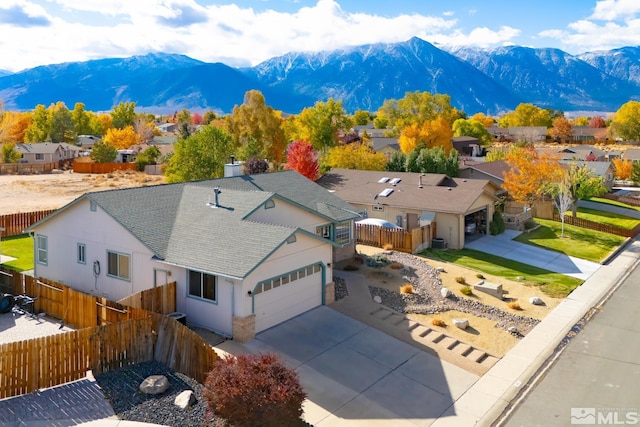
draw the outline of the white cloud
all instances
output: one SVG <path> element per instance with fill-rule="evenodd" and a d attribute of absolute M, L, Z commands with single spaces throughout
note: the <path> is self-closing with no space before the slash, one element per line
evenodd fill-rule
<path fill-rule="evenodd" d="M 507 26 L 502 26 L 499 30 L 495 31 L 485 27 L 474 28 L 470 33 L 466 34 L 460 31 L 455 31 L 454 33 L 445 35 L 444 34 L 436 35 L 430 39 L 440 44 L 454 46 L 473 46 L 486 48 L 498 45 L 503 45 L 512 44 L 512 39 L 520 36 L 520 30 Z"/>
<path fill-rule="evenodd" d="M 636 0 L 602 0 L 597 2 L 594 11 L 590 19 L 599 20 L 612 21 L 621 19 L 626 20 L 632 18 L 635 14 L 640 13 L 640 3 Z"/>

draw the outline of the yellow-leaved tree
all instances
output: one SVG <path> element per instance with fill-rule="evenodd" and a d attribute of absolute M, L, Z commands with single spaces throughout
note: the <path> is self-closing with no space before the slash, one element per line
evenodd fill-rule
<path fill-rule="evenodd" d="M 506 156 L 506 161 L 510 167 L 510 170 L 504 174 L 504 180 L 503 187 L 508 193 L 511 198 L 528 206 L 532 206 L 535 201 L 543 197 L 547 186 L 549 182 L 559 182 L 563 176 L 563 170 L 560 165 L 559 159 L 546 154 L 539 155 L 535 148 L 531 146 L 525 146 L 525 147 L 512 149 Z"/>
<path fill-rule="evenodd" d="M 104 137 L 104 142 L 112 146 L 117 149 L 127 149 L 134 145 L 139 144 L 139 136 L 134 129 L 133 126 L 130 125 L 123 128 L 124 129 L 112 128 L 108 129 Z"/>
<path fill-rule="evenodd" d="M 320 161 L 322 168 L 337 168 L 363 170 L 371 170 L 380 171 L 384 170 L 387 160 L 386 156 L 382 153 L 377 153 L 371 149 L 368 145 L 360 143 L 353 143 L 351 144 L 337 146 L 330 148 Z"/>
<path fill-rule="evenodd" d="M 628 159 L 615 158 L 612 160 L 615 170 L 615 176 L 619 179 L 623 180 L 627 180 L 631 176 L 633 169 L 633 162 Z"/>
<path fill-rule="evenodd" d="M 403 153 L 407 154 L 414 150 L 420 144 L 424 144 L 424 148 L 428 148 L 442 147 L 447 154 L 452 150 L 452 144 L 453 130 L 449 121 L 443 117 L 439 117 L 433 120 L 427 120 L 420 123 L 414 123 L 406 126 L 400 135 L 399 140 L 400 149 Z"/>

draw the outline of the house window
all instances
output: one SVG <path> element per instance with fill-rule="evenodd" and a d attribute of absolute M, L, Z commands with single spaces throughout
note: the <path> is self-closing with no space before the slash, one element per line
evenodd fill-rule
<path fill-rule="evenodd" d="M 256 286 L 252 292 L 252 295 L 260 294 L 282 286 L 288 285 L 290 283 L 308 276 L 321 272 L 322 269 L 320 264 L 314 264 L 289 273 L 284 274 L 261 282 Z"/>
<path fill-rule="evenodd" d="M 217 297 L 216 292 L 216 276 L 196 271 L 189 270 L 188 277 L 188 282 L 189 296 L 199 298 L 210 301 L 215 302 Z"/>
<path fill-rule="evenodd" d="M 79 243 L 77 246 L 77 262 L 81 264 L 86 264 L 86 245 L 84 244 Z"/>
<path fill-rule="evenodd" d="M 351 221 L 347 221 L 337 224 L 336 227 L 335 238 L 335 242 L 339 244 L 346 244 L 350 242 L 351 238 Z"/>
<path fill-rule="evenodd" d="M 44 154 L 42 153 L 36 153 L 35 155 L 35 159 L 38 160 L 44 160 Z"/>
<path fill-rule="evenodd" d="M 330 228 L 332 227 L 329 225 L 324 225 L 322 226 L 318 226 L 316 229 L 316 233 L 317 235 L 327 239 L 331 238 Z"/>
<path fill-rule="evenodd" d="M 372 206 L 372 208 L 374 211 L 383 211 L 384 209 L 383 205 L 376 205 Z"/>
<path fill-rule="evenodd" d="M 36 235 L 36 242 L 37 262 L 38 264 L 47 265 L 48 263 L 48 246 L 47 237 L 42 235 Z"/>
<path fill-rule="evenodd" d="M 275 201 L 271 199 L 269 200 L 267 200 L 264 205 L 265 209 L 275 208 Z"/>
<path fill-rule="evenodd" d="M 130 280 L 130 256 L 126 254 L 119 253 L 111 251 L 107 251 L 108 264 L 107 275 L 110 276 L 125 280 Z"/>

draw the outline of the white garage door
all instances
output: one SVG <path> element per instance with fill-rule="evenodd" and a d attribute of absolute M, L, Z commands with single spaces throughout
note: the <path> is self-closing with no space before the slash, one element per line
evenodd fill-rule
<path fill-rule="evenodd" d="M 261 283 L 254 289 L 254 307 L 256 332 L 260 332 L 307 311 L 322 304 L 322 269 L 320 264 L 315 264 Z"/>

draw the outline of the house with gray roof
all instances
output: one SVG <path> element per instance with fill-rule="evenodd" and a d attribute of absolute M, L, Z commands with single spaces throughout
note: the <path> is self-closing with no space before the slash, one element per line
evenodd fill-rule
<path fill-rule="evenodd" d="M 334 297 L 333 263 L 356 254 L 353 239 L 353 220 L 359 216 L 348 203 L 293 170 L 255 175 L 238 175 L 239 164 L 228 165 L 228 177 L 220 179 L 87 193 L 29 228 L 35 242 L 35 275 L 64 283 L 81 292 L 118 300 L 143 290 L 175 281 L 177 286 L 177 310 L 186 314 L 187 325 L 202 327 L 220 334 L 242 340 L 250 339 L 257 333 L 319 305 L 332 302 Z"/>
<path fill-rule="evenodd" d="M 487 232 L 493 213 L 498 187 L 487 180 L 477 179 L 451 178 L 443 174 L 429 174 L 398 172 L 333 169 L 316 181 L 360 211 L 362 216 L 385 220 L 397 225 L 408 231 L 417 228 L 427 221 L 436 224 L 436 237 L 444 240 L 451 249 L 459 249 L 464 247 L 465 239 L 469 233 L 465 233 L 465 226 L 471 223 L 477 224 L 473 232 Z"/>
<path fill-rule="evenodd" d="M 42 143 L 17 143 L 14 149 L 22 155 L 19 163 L 26 163 L 35 164 L 44 163 L 63 162 L 79 156 L 80 148 L 71 144 L 61 143 L 44 142 Z"/>

